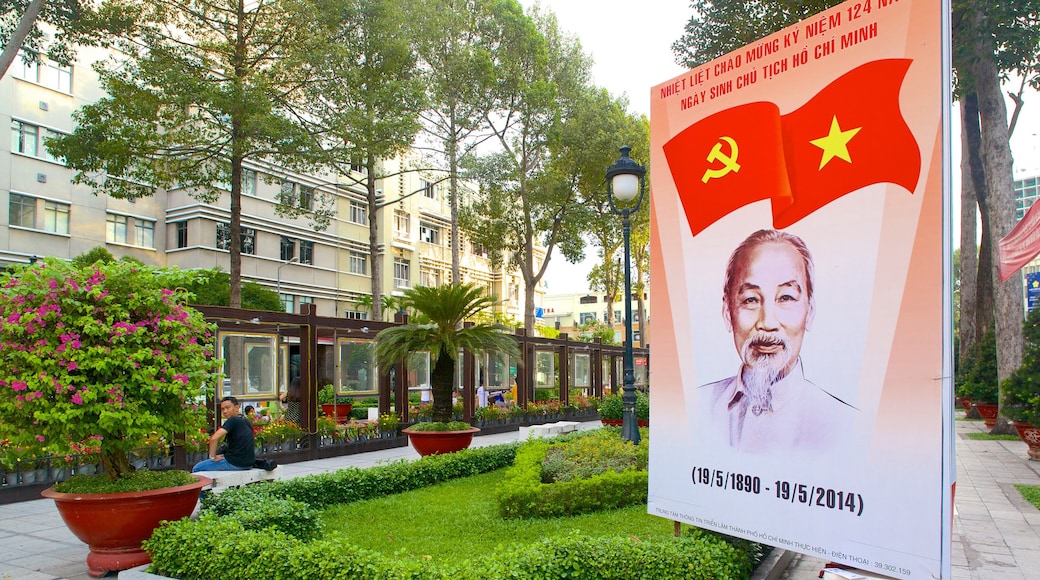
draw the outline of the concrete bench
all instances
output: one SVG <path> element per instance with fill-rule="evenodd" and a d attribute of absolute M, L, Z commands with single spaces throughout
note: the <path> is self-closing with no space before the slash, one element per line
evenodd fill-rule
<path fill-rule="evenodd" d="M 232 487 L 238 487 L 258 482 L 279 479 L 282 472 L 282 466 L 278 466 L 274 470 L 268 471 L 262 469 L 256 468 L 238 471 L 200 471 L 195 473 L 209 478 L 213 480 L 211 484 L 203 489 L 214 493 L 218 493 Z"/>
<path fill-rule="evenodd" d="M 519 439 L 524 440 L 531 437 L 552 437 L 564 433 L 577 431 L 579 422 L 563 421 L 558 422 L 519 428 Z"/>

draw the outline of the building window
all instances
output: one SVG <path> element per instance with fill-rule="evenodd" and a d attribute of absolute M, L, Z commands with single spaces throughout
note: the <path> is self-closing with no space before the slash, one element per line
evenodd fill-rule
<path fill-rule="evenodd" d="M 300 240 L 299 245 L 299 254 L 300 258 L 299 263 L 304 264 L 313 264 L 313 254 L 314 242 L 310 241 Z"/>
<path fill-rule="evenodd" d="M 431 199 L 436 199 L 436 185 L 433 183 L 425 180 L 421 180 L 421 184 L 423 191 L 425 197 Z"/>
<path fill-rule="evenodd" d="M 302 186 L 299 187 L 299 206 L 301 209 L 310 210 L 313 208 L 314 192 L 314 187 Z"/>
<path fill-rule="evenodd" d="M 584 324 L 587 322 L 596 322 L 596 313 L 592 312 L 582 312 L 579 316 L 579 323 Z"/>
<path fill-rule="evenodd" d="M 472 253 L 476 256 L 485 257 L 489 256 L 486 247 L 478 243 L 474 243 L 470 246 L 472 247 Z"/>
<path fill-rule="evenodd" d="M 249 169 L 243 169 L 241 186 L 242 194 L 252 196 L 257 196 L 257 175 L 256 171 Z"/>
<path fill-rule="evenodd" d="M 184 222 L 178 222 L 175 224 L 176 230 L 176 248 L 186 248 L 188 245 L 188 224 L 185 220 Z"/>
<path fill-rule="evenodd" d="M 155 223 L 153 222 L 140 219 L 134 219 L 134 244 L 141 247 L 154 248 L 154 237 Z"/>
<path fill-rule="evenodd" d="M 406 212 L 395 210 L 394 215 L 394 231 L 399 237 L 408 238 L 410 234 L 410 215 Z"/>
<path fill-rule="evenodd" d="M 586 295 L 588 296 L 583 296 L 579 298 L 579 304 L 593 304 L 598 302 L 598 297 L 593 295 Z"/>
<path fill-rule="evenodd" d="M 35 228 L 35 212 L 36 200 L 32 197 L 11 193 L 9 199 L 9 225 L 27 228 Z"/>
<path fill-rule="evenodd" d="M 350 169 L 351 171 L 363 174 L 367 174 L 367 168 L 365 165 L 364 159 L 359 156 L 352 156 L 350 163 Z"/>
<path fill-rule="evenodd" d="M 216 226 L 216 248 L 219 250 L 230 250 L 230 224 L 224 223 L 218 223 Z"/>
<path fill-rule="evenodd" d="M 11 151 L 33 156 L 37 156 L 38 136 L 38 127 L 30 124 L 15 120 L 12 120 L 11 127 Z"/>
<path fill-rule="evenodd" d="M 344 311 L 344 318 L 348 319 L 359 320 L 368 320 L 368 313 L 363 311 Z"/>
<path fill-rule="evenodd" d="M 290 313 L 295 313 L 295 296 L 292 294 L 279 294 L 281 305 L 283 312 Z"/>
<path fill-rule="evenodd" d="M 424 222 L 420 222 L 420 228 L 419 237 L 421 241 L 435 245 L 440 245 L 441 241 L 440 229 L 434 225 Z"/>
<path fill-rule="evenodd" d="M 307 304 L 314 304 L 314 299 L 310 296 L 301 296 L 296 297 L 298 298 L 298 305 L 302 307 L 302 305 Z"/>
<path fill-rule="evenodd" d="M 367 208 L 365 204 L 355 201 L 350 201 L 350 221 L 357 224 L 364 225 L 368 225 L 367 212 Z"/>
<path fill-rule="evenodd" d="M 438 270 L 434 270 L 422 268 L 420 270 L 420 285 L 430 287 L 436 287 L 441 285 L 441 272 Z"/>
<path fill-rule="evenodd" d="M 281 182 L 278 200 L 282 205 L 291 207 L 295 205 L 295 193 L 296 183 L 286 180 Z"/>
<path fill-rule="evenodd" d="M 241 253 L 246 254 L 255 255 L 256 251 L 255 245 L 256 237 L 255 229 L 251 228 L 241 227 L 242 232 L 240 237 L 241 243 Z"/>
<path fill-rule="evenodd" d="M 295 249 L 296 243 L 294 239 L 282 235 L 280 243 L 280 259 L 284 262 L 291 260 L 295 257 Z"/>
<path fill-rule="evenodd" d="M 109 243 L 116 243 L 127 244 L 127 239 L 128 217 L 108 213 L 106 223 L 106 241 Z"/>
<path fill-rule="evenodd" d="M 41 55 L 36 55 L 36 62 L 26 64 L 22 58 L 23 54 L 20 50 L 10 68 L 13 76 L 20 79 L 42 85 L 48 88 L 67 93 L 71 93 L 71 84 L 72 68 L 60 65 L 47 59 Z"/>
<path fill-rule="evenodd" d="M 407 259 L 395 258 L 394 263 L 394 288 L 406 288 L 410 287 L 410 263 Z"/>
<path fill-rule="evenodd" d="M 367 275 L 367 256 L 360 252 L 350 251 L 350 262 L 349 264 L 350 272 L 354 274 Z"/>

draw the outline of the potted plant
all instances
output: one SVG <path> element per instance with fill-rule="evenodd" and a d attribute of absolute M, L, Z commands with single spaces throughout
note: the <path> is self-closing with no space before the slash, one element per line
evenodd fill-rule
<path fill-rule="evenodd" d="M 987 331 L 984 335 L 972 348 L 964 363 L 962 372 L 958 373 L 956 392 L 959 397 L 970 399 L 973 407 L 977 410 L 985 421 L 986 426 L 990 428 L 995 427 L 998 410 L 998 388 L 996 346 L 995 334 L 992 329 Z"/>
<path fill-rule="evenodd" d="M 59 456 L 72 455 L 86 447 L 96 447 L 103 476 L 78 475 L 43 492 L 43 496 L 54 499 L 65 522 L 91 549 L 87 559 L 89 573 L 95 576 L 149 562 L 139 545 L 162 520 L 189 516 L 207 479 L 176 471 L 140 485 L 135 479 L 150 479 L 149 472 L 135 474 L 131 454 L 150 440 L 172 441 L 175 434 L 206 428 L 203 401 L 219 378 L 220 361 L 213 359 L 212 328 L 198 312 L 184 305 L 189 296 L 183 289 L 197 274 L 171 269 L 155 269 L 132 261 L 100 262 L 83 267 L 50 258 L 0 274 L 0 369 L 0 437 L 18 447 Z"/>
<path fill-rule="evenodd" d="M 385 368 L 406 358 L 412 352 L 429 351 L 431 365 L 432 423 L 424 423 L 422 427 L 413 426 L 403 431 L 420 454 L 456 451 L 460 439 L 467 448 L 473 435 L 480 430 L 463 423 L 452 422 L 453 410 L 452 392 L 460 349 L 479 354 L 492 350 L 512 356 L 520 356 L 515 339 L 505 333 L 505 326 L 484 322 L 463 325 L 496 302 L 493 297 L 485 295 L 481 287 L 470 283 L 452 283 L 436 287 L 418 287 L 406 290 L 400 301 L 401 306 L 412 311 L 415 322 L 382 330 L 376 337 L 376 355 L 380 365 Z M 416 442 L 420 440 L 434 440 L 445 445 L 435 448 Z"/>
<path fill-rule="evenodd" d="M 623 425 L 623 399 L 621 394 L 616 395 L 607 395 L 602 398 L 598 406 L 601 422 L 606 425 L 619 426 Z M 637 426 L 641 427 L 645 427 L 649 425 L 649 396 L 641 391 L 637 391 L 636 396 L 636 408 Z"/>
<path fill-rule="evenodd" d="M 1027 444 L 1030 458 L 1040 461 L 1040 309 L 1033 309 L 1028 315 L 1023 325 L 1024 347 L 1022 364 L 1001 385 L 1001 413 L 1012 422 L 1021 439 Z"/>
<path fill-rule="evenodd" d="M 338 422 L 346 422 L 350 420 L 353 401 L 350 397 L 338 397 L 332 384 L 327 384 L 318 391 L 318 401 L 325 415 L 331 417 Z"/>

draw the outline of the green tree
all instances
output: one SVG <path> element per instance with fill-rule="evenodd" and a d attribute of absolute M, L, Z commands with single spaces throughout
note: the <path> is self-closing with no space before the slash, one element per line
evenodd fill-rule
<path fill-rule="evenodd" d="M 452 393 L 460 349 L 478 354 L 494 351 L 518 358 L 520 353 L 514 338 L 507 334 L 508 329 L 500 325 L 479 322 L 467 327 L 463 323 L 474 319 L 480 312 L 492 307 L 496 299 L 486 295 L 479 286 L 469 283 L 453 283 L 435 287 L 418 287 L 406 290 L 401 302 L 404 307 L 416 313 L 416 323 L 387 328 L 376 335 L 376 354 L 380 367 L 388 368 L 414 352 L 429 351 L 431 361 L 431 383 L 433 402 L 433 421 L 448 422 L 452 420 Z"/>
<path fill-rule="evenodd" d="M 108 263 L 115 261 L 115 257 L 103 246 L 96 246 L 90 250 L 73 258 L 71 261 L 76 267 L 83 268 L 91 265 L 97 262 Z"/>
<path fill-rule="evenodd" d="M 499 11 L 512 9 L 508 3 L 491 0 L 429 0 L 413 4 L 419 9 L 412 20 L 422 22 L 421 35 L 417 46 L 427 86 L 428 106 L 421 115 L 425 135 L 436 143 L 436 154 L 443 157 L 447 172 L 451 218 L 451 240 L 459 240 L 460 160 L 489 138 L 486 117 L 493 107 L 494 65 L 492 58 L 502 39 Z M 460 244 L 454 242 L 451 246 L 451 281 L 460 281 Z"/>
<path fill-rule="evenodd" d="M 382 303 L 383 262 L 380 258 L 379 235 L 382 208 L 399 200 L 384 201 L 378 188 L 380 181 L 395 176 L 384 172 L 379 161 L 399 155 L 411 145 L 420 128 L 418 116 L 425 105 L 423 78 L 419 73 L 414 45 L 414 32 L 408 21 L 405 0 L 301 0 L 316 22 L 315 43 L 300 64 L 315 81 L 307 85 L 303 91 L 314 131 L 320 132 L 325 148 L 324 163 L 347 181 L 364 188 L 366 194 L 371 282 L 373 305 Z M 382 309 L 372 308 L 372 320 L 383 320 Z M 360 178 L 351 166 L 365 168 Z"/>
<path fill-rule="evenodd" d="M 126 35 L 112 41 L 119 54 L 96 67 L 107 96 L 79 110 L 74 116 L 78 127 L 72 134 L 50 140 L 47 146 L 77 171 L 74 181 L 92 186 L 95 192 L 128 199 L 151 195 L 160 189 L 183 189 L 204 203 L 215 203 L 230 188 L 230 306 L 241 307 L 241 253 L 242 181 L 244 162 L 265 163 L 302 170 L 313 168 L 318 150 L 302 119 L 309 115 L 299 109 L 298 91 L 312 81 L 298 65 L 295 53 L 312 46 L 317 30 L 289 3 L 278 0 L 188 0 L 176 3 L 129 3 L 141 11 Z M 327 226 L 330 214 L 327 202 L 307 200 L 305 208 L 282 203 L 278 211 L 289 216 L 308 213 L 319 230 Z"/>
<path fill-rule="evenodd" d="M 615 340 L 615 333 L 613 326 L 595 319 L 590 319 L 580 325 L 575 339 L 584 342 L 594 342 L 598 337 L 602 342 L 602 344 L 611 345 L 618 344 Z"/>
<path fill-rule="evenodd" d="M 114 6 L 101 0 L 5 0 L 0 7 L 0 43 L 3 47 L 0 57 L 0 79 L 4 76 L 22 48 L 22 57 L 26 63 L 38 63 L 41 55 L 64 66 L 70 65 L 75 57 L 74 45 L 103 42 L 106 36 L 118 32 L 135 12 L 124 6 Z M 41 22 L 54 30 L 50 33 L 40 26 Z"/>
<path fill-rule="evenodd" d="M 580 234 L 580 196 L 576 188 L 577 176 L 553 160 L 560 152 L 562 126 L 567 119 L 576 115 L 588 92 L 589 61 L 577 42 L 560 31 L 554 16 L 541 14 L 536 10 L 529 18 L 512 11 L 508 38 L 502 45 L 495 61 L 498 86 L 494 116 L 487 118 L 502 150 L 480 158 L 471 158 L 467 163 L 472 175 L 480 185 L 480 190 L 461 212 L 462 227 L 471 238 L 489 250 L 494 265 L 506 259 L 521 272 L 525 285 L 524 328 L 531 335 L 534 330 L 534 294 L 556 247 L 573 263 L 583 256 L 583 241 Z M 538 244 L 545 250 L 540 266 L 535 258 Z"/>
<path fill-rule="evenodd" d="M 196 275 L 186 289 L 194 295 L 193 304 L 219 306 L 230 306 L 230 275 L 226 272 L 216 269 L 210 270 L 196 270 Z M 278 294 L 274 291 L 254 282 L 246 281 L 242 287 L 241 308 L 256 310 L 281 311 L 282 305 Z"/>

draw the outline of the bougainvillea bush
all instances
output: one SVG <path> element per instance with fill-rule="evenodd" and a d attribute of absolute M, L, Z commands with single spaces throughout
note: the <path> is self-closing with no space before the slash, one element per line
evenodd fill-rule
<path fill-rule="evenodd" d="M 47 259 L 0 275 L 0 404 L 0 437 L 21 448 L 45 449 L 56 455 L 72 454 L 87 441 L 100 446 L 101 461 L 112 480 L 133 472 L 128 454 L 151 438 L 162 437 L 171 442 L 175 434 L 205 428 L 204 396 L 219 379 L 220 361 L 213 358 L 213 328 L 198 311 L 184 305 L 188 295 L 182 288 L 197 274 L 171 269 L 158 269 L 127 261 L 101 263 L 80 267 L 54 259 Z"/>

